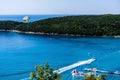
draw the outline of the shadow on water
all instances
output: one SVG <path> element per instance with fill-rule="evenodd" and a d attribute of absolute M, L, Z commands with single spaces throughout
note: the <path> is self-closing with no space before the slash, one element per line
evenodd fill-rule
<path fill-rule="evenodd" d="M 30 71 L 26 71 L 14 73 L 8 74 L 0 74 L 0 77 L 5 77 L 18 75 L 25 74 L 27 74 L 33 71 L 31 69 Z"/>
<path fill-rule="evenodd" d="M 23 71 L 14 73 L 4 74 L 0 74 L 0 77 L 7 77 L 12 76 L 25 74 L 30 74 L 28 73 L 35 71 L 33 70 L 29 70 L 27 71 Z M 60 69 L 63 65 L 70 65 L 70 63 L 68 64 L 56 65 L 59 66 Z"/>

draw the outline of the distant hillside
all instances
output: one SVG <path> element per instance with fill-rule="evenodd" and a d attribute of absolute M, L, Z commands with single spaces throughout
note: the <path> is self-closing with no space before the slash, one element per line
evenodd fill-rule
<path fill-rule="evenodd" d="M 120 15 L 85 15 L 81 16 L 69 16 L 63 17 L 51 18 L 47 19 L 34 22 L 28 24 L 18 23 L 20 22 L 8 21 L 0 21 L 0 29 L 13 30 L 28 31 L 37 32 L 50 33 L 67 34 L 81 35 L 96 36 L 94 35 L 98 36 L 109 35 L 109 36 L 114 35 L 120 35 Z"/>
<path fill-rule="evenodd" d="M 22 24 L 22 23 L 14 21 L 0 21 L 0 29 L 3 29 L 8 30 L 13 29 L 19 25 Z"/>

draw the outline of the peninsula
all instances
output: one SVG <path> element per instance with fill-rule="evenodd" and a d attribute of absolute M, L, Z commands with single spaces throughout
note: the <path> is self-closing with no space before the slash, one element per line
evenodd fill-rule
<path fill-rule="evenodd" d="M 29 33 L 44 34 L 61 35 L 61 34 L 68 35 L 74 35 L 78 36 L 76 35 L 87 36 L 119 36 L 120 34 L 120 15 L 116 15 L 109 14 L 105 15 L 89 15 L 67 16 L 62 17 L 50 18 L 46 19 L 33 22 L 27 23 L 18 22 L 14 21 L 0 21 L 0 30 L 3 31 L 3 30 L 6 31 L 17 31 L 25 33 Z"/>

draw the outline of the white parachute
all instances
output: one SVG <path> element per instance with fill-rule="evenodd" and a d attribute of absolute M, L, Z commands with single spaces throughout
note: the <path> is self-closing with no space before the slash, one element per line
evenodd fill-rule
<path fill-rule="evenodd" d="M 29 16 L 25 16 L 24 18 L 23 16 L 22 22 L 25 23 L 29 23 L 30 21 L 30 17 Z"/>

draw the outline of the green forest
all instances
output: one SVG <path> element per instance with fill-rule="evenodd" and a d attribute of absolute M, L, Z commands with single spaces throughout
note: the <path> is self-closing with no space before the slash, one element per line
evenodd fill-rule
<path fill-rule="evenodd" d="M 105 15 L 86 15 L 70 16 L 58 17 L 54 18 L 50 18 L 46 19 L 33 22 L 27 23 L 18 22 L 14 21 L 0 21 L 0 29 L 9 30 L 17 30 L 27 32 L 29 31 L 34 32 L 52 33 L 63 34 L 69 34 L 85 36 L 109 36 L 120 35 L 120 15 L 116 15 L 109 14 Z"/>

